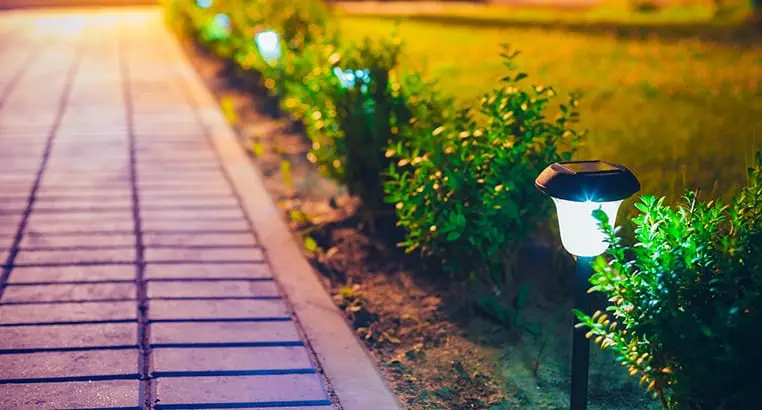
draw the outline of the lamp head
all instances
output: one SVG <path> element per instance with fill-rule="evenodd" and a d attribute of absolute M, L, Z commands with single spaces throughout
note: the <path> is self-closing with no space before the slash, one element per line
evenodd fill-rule
<path fill-rule="evenodd" d="M 552 197 L 556 206 L 562 243 L 565 249 L 574 255 L 588 257 L 600 255 L 607 249 L 608 245 L 603 234 L 598 229 L 598 222 L 592 215 L 595 210 L 599 209 L 606 213 L 611 224 L 614 224 L 619 207 L 624 199 L 629 197 L 640 189 L 640 184 L 632 172 L 621 165 L 595 160 L 597 161 L 574 161 L 555 163 L 546 168 L 536 179 L 535 186 L 544 193 Z"/>

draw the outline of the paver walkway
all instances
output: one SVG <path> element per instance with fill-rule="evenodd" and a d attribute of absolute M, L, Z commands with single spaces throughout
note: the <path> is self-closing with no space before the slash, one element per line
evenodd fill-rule
<path fill-rule="evenodd" d="M 0 265 L 0 409 L 101 408 L 214 408 L 249 407 L 329 409 L 331 404 L 321 377 L 253 235 L 252 228 L 203 128 L 185 77 L 177 74 L 188 66 L 156 11 L 90 11 L 28 12 L 0 15 Z"/>

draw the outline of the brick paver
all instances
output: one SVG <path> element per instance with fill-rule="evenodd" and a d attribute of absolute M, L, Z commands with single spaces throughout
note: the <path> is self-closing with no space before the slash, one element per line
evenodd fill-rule
<path fill-rule="evenodd" d="M 283 408 L 328 409 L 332 407 L 312 354 L 302 337 L 231 186 L 199 120 L 199 112 L 187 82 L 199 80 L 179 75 L 188 65 L 155 9 L 29 11 L 0 15 L 0 175 L 0 409 L 105 408 Z"/>

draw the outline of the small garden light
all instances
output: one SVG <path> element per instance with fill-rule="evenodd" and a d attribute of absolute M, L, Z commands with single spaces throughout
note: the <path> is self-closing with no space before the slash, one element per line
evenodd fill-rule
<path fill-rule="evenodd" d="M 639 183 L 633 174 L 623 166 L 602 161 L 573 161 L 552 164 L 541 173 L 534 183 L 543 192 L 552 197 L 557 209 L 562 244 L 567 251 L 575 256 L 590 257 L 602 254 L 608 246 L 604 241 L 604 235 L 599 231 L 597 221 L 592 215 L 593 211 L 600 209 L 605 212 L 613 225 L 621 202 L 640 189 Z"/>
<path fill-rule="evenodd" d="M 281 54 L 281 48 L 279 36 L 275 31 L 269 30 L 268 30 L 257 33 L 254 40 L 256 44 L 260 54 L 265 61 L 272 62 L 280 58 Z"/>
<path fill-rule="evenodd" d="M 591 265 L 593 258 L 603 253 L 608 247 L 603 234 L 598 227 L 598 222 L 593 215 L 594 210 L 602 210 L 608 217 L 609 223 L 614 224 L 619 207 L 624 199 L 628 198 L 640 189 L 640 184 L 632 172 L 623 166 L 602 161 L 572 161 L 551 164 L 536 178 L 535 185 L 538 189 L 552 198 L 556 207 L 562 244 L 567 251 L 576 257 L 577 269 L 575 296 L 575 308 L 590 315 L 590 301 L 587 291 L 592 270 Z M 589 358 L 589 343 L 585 336 L 585 329 L 574 329 L 572 352 L 572 373 L 570 406 L 571 410 L 581 410 L 586 408 Z"/>
<path fill-rule="evenodd" d="M 338 67 L 334 67 L 333 70 L 334 75 L 338 78 L 341 83 L 343 88 L 348 89 L 352 89 L 356 84 L 357 80 L 359 80 L 366 85 L 370 79 L 370 74 L 368 69 L 360 70 L 350 70 L 352 69 L 343 70 Z"/>
<path fill-rule="evenodd" d="M 231 28 L 231 23 L 229 18 L 225 13 L 220 13 L 215 16 L 213 22 L 215 28 L 219 37 L 225 37 L 229 35 Z"/>

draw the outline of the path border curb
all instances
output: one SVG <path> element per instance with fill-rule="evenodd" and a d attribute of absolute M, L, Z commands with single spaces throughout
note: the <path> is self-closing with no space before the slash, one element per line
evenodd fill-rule
<path fill-rule="evenodd" d="M 265 252 L 274 276 L 285 294 L 327 380 L 343 410 L 397 410 L 402 408 L 371 357 L 353 332 L 299 248 L 281 214 L 266 190 L 261 172 L 244 152 L 237 136 L 225 119 L 218 103 L 199 76 L 177 37 L 173 35 L 172 39 L 176 50 L 187 63 L 182 74 L 189 92 L 195 101 L 199 116 L 227 175 L 240 199 L 242 208 L 252 223 L 258 239 Z"/>

